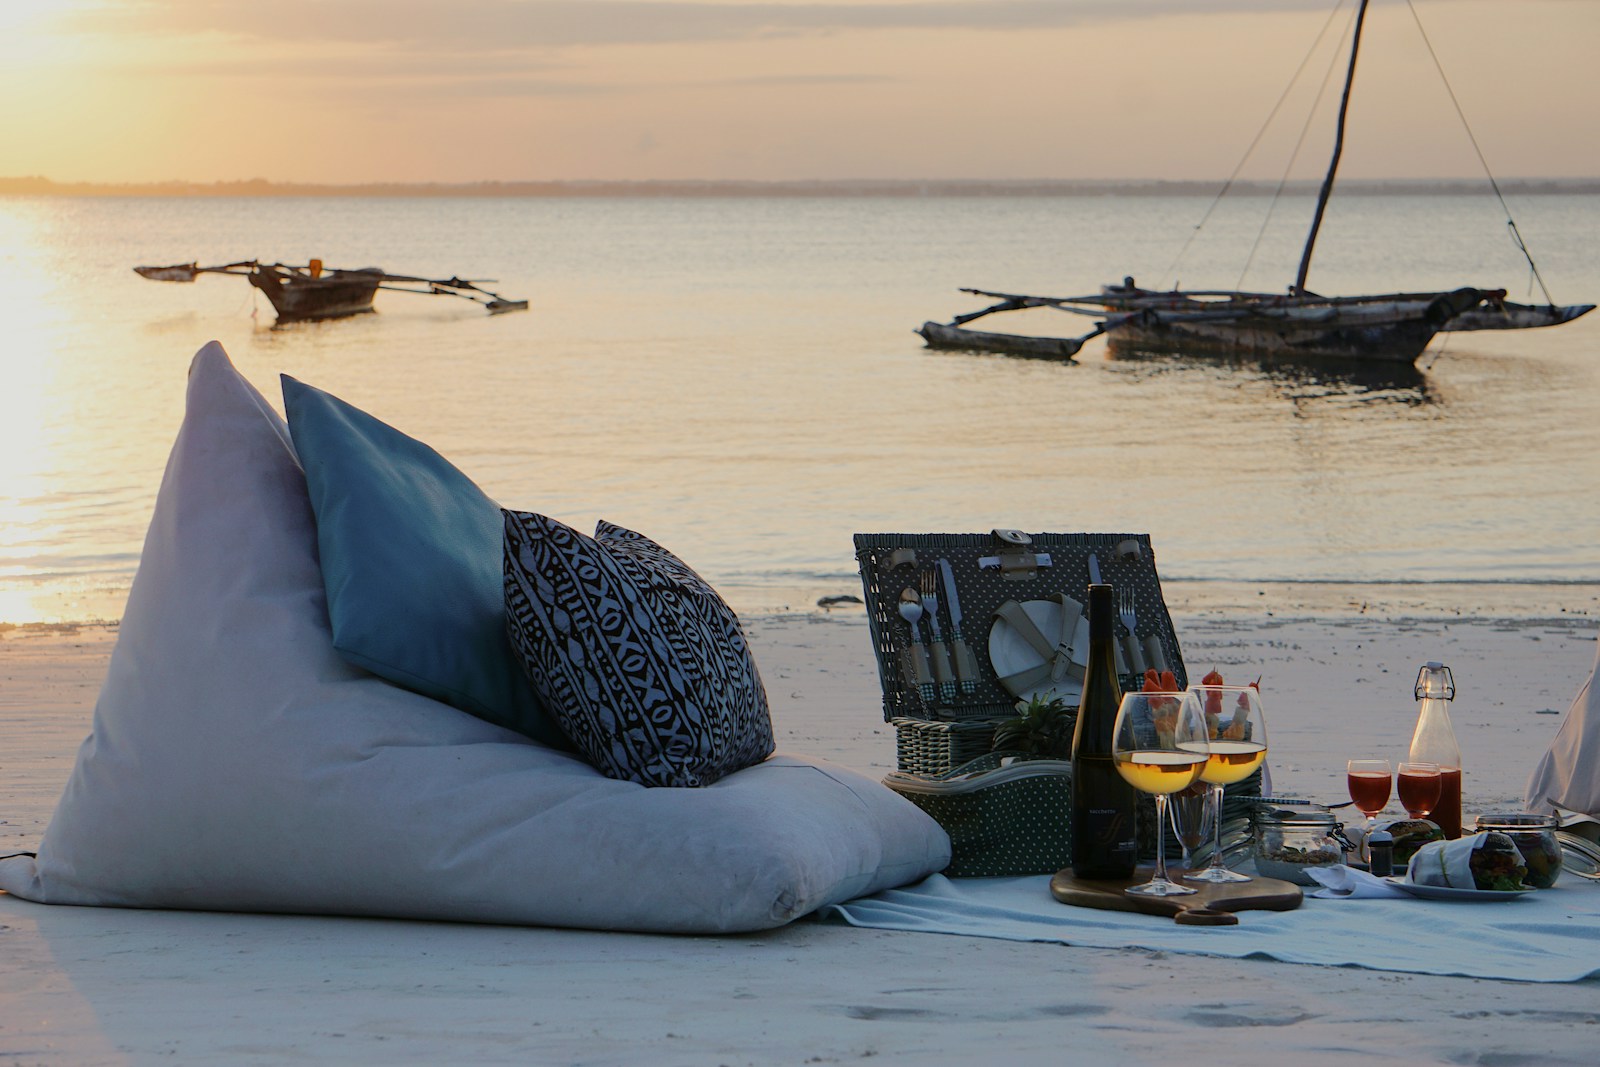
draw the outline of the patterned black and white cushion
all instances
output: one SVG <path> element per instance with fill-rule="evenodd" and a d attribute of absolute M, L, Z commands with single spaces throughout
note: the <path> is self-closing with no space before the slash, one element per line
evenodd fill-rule
<path fill-rule="evenodd" d="M 601 521 L 592 539 L 547 516 L 506 510 L 504 563 L 508 634 L 534 687 L 579 751 L 606 775 L 651 786 L 702 786 L 765 759 L 775 749 L 765 690 L 736 615 L 708 583 L 669 551 L 643 535 Z"/>

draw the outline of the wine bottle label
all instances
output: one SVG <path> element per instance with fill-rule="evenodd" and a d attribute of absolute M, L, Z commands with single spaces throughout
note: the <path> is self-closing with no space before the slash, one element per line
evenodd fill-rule
<path fill-rule="evenodd" d="M 1120 808 L 1092 808 L 1082 813 L 1078 829 L 1082 830 L 1084 843 L 1092 854 L 1117 856 L 1135 854 L 1136 844 L 1132 823 L 1133 811 Z"/>
<path fill-rule="evenodd" d="M 1137 793 L 1118 773 L 1109 759 L 1081 756 L 1074 763 L 1071 854 L 1074 873 L 1081 877 L 1122 877 L 1131 873 L 1137 862 L 1136 813 Z"/>

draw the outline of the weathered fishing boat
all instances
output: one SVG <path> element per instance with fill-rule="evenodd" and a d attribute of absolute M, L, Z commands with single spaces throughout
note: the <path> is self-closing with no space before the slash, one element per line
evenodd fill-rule
<path fill-rule="evenodd" d="M 325 269 L 321 261 L 314 259 L 302 267 L 276 263 L 266 264 L 253 260 L 206 267 L 193 263 L 158 267 L 142 266 L 132 269 L 149 280 L 190 283 L 203 273 L 242 276 L 269 299 L 280 323 L 333 319 L 371 312 L 375 294 L 380 289 L 422 294 L 455 296 L 481 304 L 492 314 L 528 309 L 528 301 L 508 299 L 482 288 L 479 282 L 457 278 L 437 279 L 391 274 L 379 268 Z"/>
<path fill-rule="evenodd" d="M 996 304 L 954 318 L 947 324 L 926 322 L 917 331 L 929 346 L 1072 359 L 1087 341 L 1104 334 L 1111 351 L 1243 356 L 1264 360 L 1350 359 L 1389 364 L 1413 364 L 1438 332 L 1537 328 L 1569 322 L 1593 310 L 1594 305 L 1555 305 L 1508 213 L 1508 223 L 1547 301 L 1544 306 L 1509 303 L 1504 288 L 1463 287 L 1447 291 L 1328 297 L 1311 292 L 1306 284 L 1315 244 L 1334 185 L 1343 146 L 1351 90 L 1369 0 L 1361 0 L 1356 13 L 1332 156 L 1323 180 L 1295 282 L 1282 294 L 1218 290 L 1209 291 L 1149 290 L 1138 287 L 1131 276 L 1092 295 L 1069 297 L 1032 296 L 966 288 L 961 291 L 998 300 Z M 1057 338 L 967 330 L 965 324 L 994 313 L 1042 307 L 1100 319 L 1082 336 Z"/>
<path fill-rule="evenodd" d="M 1229 354 L 1261 359 L 1355 359 L 1387 363 L 1414 363 L 1437 333 L 1475 330 L 1526 329 L 1565 323 L 1592 310 L 1593 305 L 1541 306 L 1510 303 L 1504 291 L 1467 287 L 1447 292 L 1403 293 L 1348 297 L 1208 291 L 1153 291 L 1140 289 L 1128 278 L 1121 285 L 1105 287 L 1099 295 L 1078 297 L 1031 296 L 965 288 L 961 291 L 998 300 L 997 304 L 954 318 L 950 324 L 926 323 L 918 330 L 930 347 L 1000 352 L 1040 357 L 1072 359 L 1087 341 L 1103 334 L 1113 352 Z M 984 332 L 964 328 L 963 324 L 996 312 L 1043 307 L 1102 318 L 1092 331 L 1078 337 L 1063 338 Z"/>

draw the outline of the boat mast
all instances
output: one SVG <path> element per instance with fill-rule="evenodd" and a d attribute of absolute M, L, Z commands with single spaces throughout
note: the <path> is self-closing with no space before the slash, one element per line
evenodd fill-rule
<path fill-rule="evenodd" d="M 1303 295 L 1315 243 L 1331 193 L 1342 151 L 1348 109 L 1368 0 L 1361 0 L 1357 14 L 1352 40 L 1348 67 L 1338 117 L 1332 157 L 1320 190 L 1314 217 L 1304 248 L 1293 292 Z"/>

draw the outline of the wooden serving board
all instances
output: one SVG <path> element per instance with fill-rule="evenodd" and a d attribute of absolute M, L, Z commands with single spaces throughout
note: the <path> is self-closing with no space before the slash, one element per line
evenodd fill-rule
<path fill-rule="evenodd" d="M 1141 866 L 1130 879 L 1104 880 L 1078 879 L 1069 868 L 1061 870 L 1050 881 L 1051 892 L 1061 903 L 1104 910 L 1133 911 L 1173 917 L 1177 923 L 1187 925 L 1233 925 L 1240 922 L 1235 912 L 1243 910 L 1294 910 L 1302 903 L 1302 891 L 1298 885 L 1286 881 L 1256 876 L 1247 882 L 1217 884 L 1200 882 L 1190 883 L 1197 893 L 1170 897 L 1154 897 L 1126 894 L 1126 888 L 1149 881 L 1153 868 Z"/>

